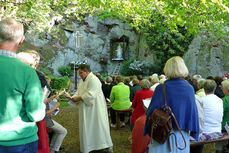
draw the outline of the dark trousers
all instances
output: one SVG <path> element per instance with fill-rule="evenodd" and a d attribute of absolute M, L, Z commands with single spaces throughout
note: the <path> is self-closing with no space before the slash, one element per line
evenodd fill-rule
<path fill-rule="evenodd" d="M 198 145 L 200 146 L 190 147 L 190 153 L 202 153 L 203 151 L 204 145 Z"/>
<path fill-rule="evenodd" d="M 112 107 L 110 110 L 111 118 L 111 122 L 112 124 L 116 124 L 116 109 L 115 111 Z M 123 122 L 124 122 L 125 117 L 125 113 L 124 115 L 123 113 L 119 115 L 120 117 L 120 121 Z"/>

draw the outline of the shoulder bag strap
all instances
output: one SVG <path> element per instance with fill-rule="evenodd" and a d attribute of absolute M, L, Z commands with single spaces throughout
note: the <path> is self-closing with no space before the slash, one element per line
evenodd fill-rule
<path fill-rule="evenodd" d="M 174 135 L 175 139 L 175 143 L 177 148 L 181 150 L 184 150 L 186 147 L 186 141 L 183 134 L 177 121 L 175 116 L 172 111 L 170 107 L 167 107 L 170 109 L 168 109 L 170 114 L 173 118 L 179 131 L 180 132 L 183 139 L 184 140 L 184 144 L 185 144 L 184 148 L 182 148 L 178 147 L 176 137 L 177 136 L 173 133 L 169 134 L 172 135 Z M 166 105 L 166 94 L 165 89 L 165 85 L 163 82 L 163 89 L 164 103 L 165 107 Z M 171 149 L 170 146 L 170 141 L 169 143 L 168 141 L 169 149 Z M 169 141 L 169 139 L 167 140 Z"/>
<path fill-rule="evenodd" d="M 176 137 L 177 136 L 173 133 L 170 134 L 172 135 L 173 134 L 175 138 L 175 143 L 177 148 L 181 150 L 184 150 L 186 148 L 186 141 L 182 132 L 177 121 L 175 116 L 171 110 L 171 113 L 172 117 L 173 117 L 178 129 L 181 134 L 182 137 L 184 141 L 184 145 L 185 145 L 183 148 L 178 147 Z"/>

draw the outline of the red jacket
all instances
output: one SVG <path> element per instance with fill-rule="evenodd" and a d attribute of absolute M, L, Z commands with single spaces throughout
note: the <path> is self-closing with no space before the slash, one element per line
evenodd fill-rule
<path fill-rule="evenodd" d="M 134 108 L 134 110 L 131 118 L 131 122 L 134 124 L 137 119 L 138 118 L 143 115 L 145 114 L 144 106 L 143 101 L 144 99 L 151 98 L 153 94 L 153 91 L 148 89 L 143 89 L 139 91 L 135 94 L 132 104 L 132 106 L 130 107 Z"/>
<path fill-rule="evenodd" d="M 146 119 L 146 115 L 143 115 L 137 119 L 132 132 L 132 140 L 131 149 L 131 153 L 143 153 L 148 152 L 148 146 L 150 139 L 149 135 L 143 136 L 144 131 L 144 127 Z"/>
<path fill-rule="evenodd" d="M 49 153 L 49 142 L 48 135 L 47 133 L 45 120 L 44 119 L 42 120 L 38 122 L 37 121 L 38 132 L 37 134 L 39 139 L 38 140 L 38 153 Z"/>

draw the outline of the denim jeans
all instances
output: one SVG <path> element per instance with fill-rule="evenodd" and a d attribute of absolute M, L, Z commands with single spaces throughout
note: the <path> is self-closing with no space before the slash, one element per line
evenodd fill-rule
<path fill-rule="evenodd" d="M 0 144 L 0 153 L 37 153 L 38 147 L 38 141 L 34 141 L 36 142 L 33 142 L 26 144 L 14 146 L 1 146 Z"/>

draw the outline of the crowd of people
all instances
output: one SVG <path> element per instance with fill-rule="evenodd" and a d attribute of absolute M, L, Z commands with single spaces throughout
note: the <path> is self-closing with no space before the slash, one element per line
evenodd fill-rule
<path fill-rule="evenodd" d="M 173 131 L 176 136 L 176 140 L 171 137 L 170 141 L 172 152 L 190 152 L 194 153 L 203 151 L 203 145 L 193 148 L 189 147 L 190 141 L 206 141 L 223 137 L 223 132 L 226 132 L 225 127 L 229 116 L 227 104 L 229 88 L 229 80 L 218 76 L 209 76 L 204 78 L 200 75 L 194 75 L 190 78 L 186 65 L 181 57 L 176 56 L 168 60 L 164 68 L 165 75 L 159 75 L 155 73 L 151 76 L 138 80 L 137 77 L 132 76 L 124 79 L 120 87 L 120 81 L 116 82 L 116 85 L 105 82 L 104 81 L 103 86 L 110 86 L 110 98 L 114 99 L 115 96 L 117 99 L 124 98 L 126 99 L 116 102 L 112 99 L 111 103 L 112 115 L 116 111 L 128 109 L 127 101 L 130 101 L 133 112 L 131 116 L 130 128 L 132 132 L 132 152 L 136 153 L 140 150 L 140 152 L 148 151 L 149 152 L 169 152 L 167 142 L 162 145 L 153 140 L 154 145 L 150 145 L 150 140 L 148 135 L 143 136 L 143 132 L 145 135 L 148 127 L 143 128 L 146 122 L 148 117 L 155 109 L 160 108 L 163 104 L 163 96 L 162 85 L 164 82 L 166 89 L 166 95 L 167 105 L 170 106 L 185 137 L 186 142 L 186 146 L 184 150 L 179 150 L 175 144 L 177 143 L 184 146 L 183 138 L 181 136 L 173 120 Z M 227 151 L 227 143 L 216 143 L 216 152 L 223 152 Z M 144 105 L 143 100 L 151 97 L 151 103 L 147 109 Z M 123 116 L 119 118 L 122 122 L 122 125 L 125 125 Z M 116 127 L 115 123 L 112 119 L 111 127 Z M 112 82 L 112 76 L 109 77 L 109 82 Z M 121 75 L 116 77 L 120 80 Z M 137 125 L 135 128 L 134 126 L 137 121 Z M 103 90 L 105 94 L 108 91 Z M 129 92 L 127 92 L 127 88 L 129 88 Z M 122 91 L 126 89 L 126 93 Z M 120 89 L 116 90 L 118 86 Z"/>
<path fill-rule="evenodd" d="M 155 73 L 150 76 L 144 78 L 142 75 L 126 77 L 118 76 L 108 76 L 104 81 L 98 72 L 95 76 L 91 71 L 90 66 L 86 64 L 81 64 L 78 69 L 78 73 L 81 78 L 77 91 L 72 95 L 66 94 L 67 99 L 74 103 L 79 109 L 79 121 L 80 151 L 83 153 L 88 153 L 94 150 L 106 149 L 109 153 L 113 153 L 113 145 L 110 133 L 110 128 L 116 128 L 116 111 L 125 110 L 132 108 L 132 114 L 128 118 L 128 122 L 125 122 L 125 114 L 120 114 L 121 127 L 125 127 L 129 123 L 132 136 L 132 144 L 131 153 L 160 152 L 167 152 L 171 151 L 174 153 L 203 152 L 203 144 L 196 148 L 190 148 L 190 141 L 206 141 L 222 137 L 229 120 L 229 80 L 223 78 L 218 76 L 215 77 L 211 76 L 204 78 L 200 75 L 194 75 L 191 79 L 183 58 L 176 56 L 169 59 L 164 66 L 164 74 L 159 75 Z M 50 79 L 41 72 L 37 70 L 40 60 L 39 53 L 33 50 L 17 53 L 18 47 L 23 43 L 24 37 L 24 32 L 22 24 L 13 19 L 0 20 L 0 82 L 1 86 L 0 91 L 1 95 L 0 104 L 0 153 L 27 153 L 56 153 L 61 149 L 61 145 L 67 133 L 67 129 L 51 118 L 51 114 L 59 108 L 60 104 L 56 100 L 61 93 L 53 93 L 50 84 Z M 180 132 L 172 118 L 172 131 L 175 137 L 171 136 L 164 144 L 160 144 L 155 140 L 151 138 L 147 134 L 147 130 L 146 122 L 155 109 L 159 109 L 163 104 L 164 98 L 174 114 L 181 130 Z M 216 143 L 216 150 L 218 153 L 223 152 L 228 152 L 227 143 Z M 52 130 L 52 137 L 48 136 L 47 129 Z M 144 105 L 144 100 L 150 100 L 149 106 Z M 107 106 L 109 103 L 110 107 L 110 123 Z M 163 94 L 163 83 L 165 87 L 165 98 Z M 178 149 L 177 144 L 183 149 Z M 54 106 L 50 108 L 52 101 Z M 182 131 L 183 137 L 180 134 Z"/>

